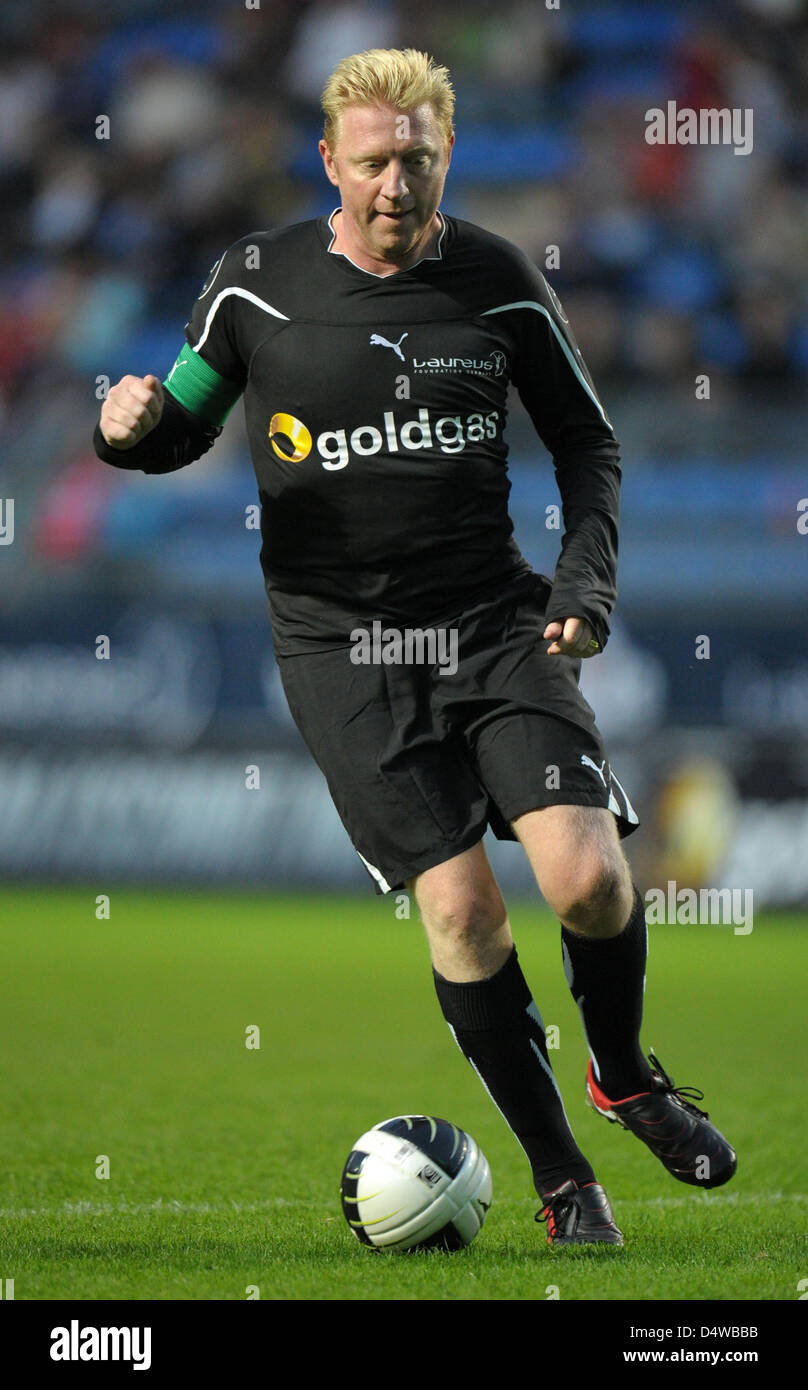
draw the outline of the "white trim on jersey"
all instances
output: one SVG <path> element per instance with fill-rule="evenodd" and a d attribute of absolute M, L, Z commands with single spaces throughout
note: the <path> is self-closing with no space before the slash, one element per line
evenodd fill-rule
<path fill-rule="evenodd" d="M 212 304 L 207 314 L 203 332 L 193 350 L 198 353 L 208 337 L 213 320 L 220 304 L 227 296 L 234 295 L 252 303 L 264 311 L 282 320 L 289 321 L 289 317 L 279 311 L 249 291 L 236 286 L 231 286 L 219 292 Z"/>
<path fill-rule="evenodd" d="M 200 301 L 211 291 L 224 262 L 226 255 L 225 251 L 214 265 L 209 273 L 210 278 L 208 283 L 207 283 L 198 297 Z"/>
<path fill-rule="evenodd" d="M 326 249 L 331 254 L 342 256 L 358 269 L 376 278 L 386 279 L 390 276 L 383 276 L 361 267 L 342 251 L 333 252 L 332 250 L 337 234 L 332 224 L 332 219 L 335 213 L 342 210 L 342 206 L 338 205 L 332 211 L 328 219 L 328 225 L 332 232 L 332 241 Z M 437 254 L 433 256 L 424 256 L 412 265 L 405 268 L 409 270 L 425 260 L 443 260 L 441 247 L 447 224 L 442 214 L 438 210 L 437 214 L 441 222 L 441 231 L 437 245 Z"/>
<path fill-rule="evenodd" d="M 384 893 L 392 892 L 391 886 L 387 881 L 382 874 L 380 870 L 373 865 L 357 850 L 356 851 L 358 856 L 373 878 L 379 885 Z"/>
<path fill-rule="evenodd" d="M 598 410 L 605 424 L 612 427 L 596 394 L 585 378 L 570 349 L 569 345 L 545 306 L 536 301 L 521 300 L 498 306 L 482 312 L 480 316 L 484 316 L 504 312 L 512 309 L 525 308 L 531 308 L 544 315 L 547 319 L 563 351 L 579 382 Z"/>

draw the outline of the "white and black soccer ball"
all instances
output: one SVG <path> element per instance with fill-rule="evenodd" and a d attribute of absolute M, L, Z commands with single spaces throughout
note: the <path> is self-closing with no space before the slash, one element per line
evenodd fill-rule
<path fill-rule="evenodd" d="M 376 1249 L 404 1251 L 434 1248 L 452 1251 L 466 1247 L 480 1231 L 493 1197 L 490 1166 L 472 1136 L 443 1119 L 419 1115 L 404 1115 L 383 1121 L 362 1135 L 356 1142 L 344 1166 L 341 1183 L 342 1208 L 349 1226 L 360 1241 Z"/>

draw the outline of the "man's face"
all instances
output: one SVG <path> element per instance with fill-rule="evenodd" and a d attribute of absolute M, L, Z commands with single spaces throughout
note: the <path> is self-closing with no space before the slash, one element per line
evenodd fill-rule
<path fill-rule="evenodd" d="M 454 138 L 447 144 L 429 102 L 405 112 L 382 103 L 350 106 L 343 111 L 335 149 L 331 151 L 323 140 L 319 145 L 329 180 L 339 188 L 342 204 L 342 237 L 360 247 L 373 260 L 398 263 L 418 253 L 421 243 L 427 243 L 442 195 Z"/>

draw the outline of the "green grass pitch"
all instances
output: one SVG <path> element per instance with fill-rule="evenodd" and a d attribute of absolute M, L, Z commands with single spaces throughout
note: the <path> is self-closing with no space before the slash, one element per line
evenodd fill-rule
<path fill-rule="evenodd" d="M 521 960 L 546 1024 L 559 1028 L 559 1047 L 551 1053 L 573 1130 L 609 1194 L 627 1240 L 625 1250 L 548 1250 L 524 1155 L 453 1043 L 436 1004 L 420 922 L 396 919 L 394 899 L 111 890 L 109 920 L 96 919 L 96 888 L 8 888 L 1 893 L 0 974 L 0 1278 L 14 1278 L 15 1299 L 245 1300 L 253 1288 L 263 1300 L 794 1300 L 808 1269 L 803 1088 L 805 939 L 800 921 L 783 913 L 761 916 L 748 937 L 725 927 L 652 926 L 644 1036 L 679 1083 L 701 1086 L 707 1107 L 737 1147 L 740 1171 L 729 1186 L 706 1195 L 675 1182 L 633 1137 L 596 1116 L 584 1104 L 585 1044 L 562 973 L 557 925 L 541 904 L 512 904 L 511 916 Z M 343 1222 L 337 1191 L 342 1164 L 356 1137 L 372 1124 L 405 1111 L 434 1113 L 472 1131 L 492 1164 L 495 1200 L 480 1237 L 460 1254 L 383 1255 L 362 1247 Z M 244 1045 L 253 1025 L 260 1027 L 260 1048 Z"/>

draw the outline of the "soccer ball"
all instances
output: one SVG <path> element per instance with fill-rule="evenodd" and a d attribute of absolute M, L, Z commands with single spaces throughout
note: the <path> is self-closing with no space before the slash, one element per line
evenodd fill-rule
<path fill-rule="evenodd" d="M 408 1251 L 432 1248 L 454 1251 L 467 1246 L 480 1230 L 492 1200 L 492 1181 L 488 1163 L 472 1136 L 445 1120 L 421 1115 L 403 1115 L 379 1123 L 358 1138 L 343 1168 L 340 1191 L 343 1211 L 350 1227 L 361 1242 L 376 1249 Z"/>

